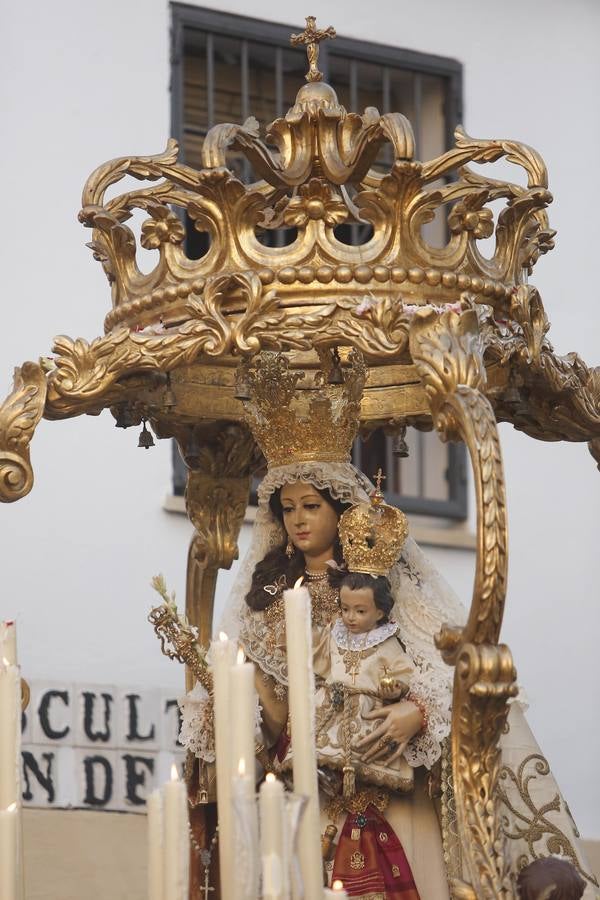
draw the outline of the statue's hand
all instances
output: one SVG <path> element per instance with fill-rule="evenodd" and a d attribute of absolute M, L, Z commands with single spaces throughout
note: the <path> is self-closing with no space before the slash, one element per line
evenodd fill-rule
<path fill-rule="evenodd" d="M 365 750 L 362 760 L 366 763 L 376 761 L 388 763 L 400 757 L 411 738 L 419 732 L 423 724 L 423 717 L 419 708 L 413 703 L 409 701 L 401 701 L 364 714 L 364 719 L 383 719 L 384 721 L 380 724 L 368 735 L 357 741 L 355 747 L 357 751 Z M 389 752 L 391 741 L 392 745 L 393 752 Z"/>

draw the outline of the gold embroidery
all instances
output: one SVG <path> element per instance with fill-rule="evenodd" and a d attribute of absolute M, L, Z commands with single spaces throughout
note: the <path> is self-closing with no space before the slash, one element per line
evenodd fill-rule
<path fill-rule="evenodd" d="M 514 817 L 512 824 L 513 831 L 509 830 L 510 820 L 505 821 L 504 832 L 508 840 L 523 840 L 527 843 L 530 859 L 524 854 L 519 861 L 519 868 L 536 859 L 541 858 L 534 845 L 545 838 L 545 850 L 554 855 L 566 856 L 584 878 L 598 887 L 597 878 L 583 870 L 574 847 L 564 832 L 546 816 L 549 812 L 561 812 L 561 799 L 558 792 L 553 798 L 538 809 L 530 793 L 530 782 L 535 781 L 538 775 L 544 777 L 550 774 L 550 768 L 546 759 L 540 754 L 531 754 L 522 761 L 517 772 L 505 765 L 500 772 L 500 782 L 510 779 L 517 790 L 527 810 L 516 810 L 499 782 L 498 793 L 501 801 Z M 530 763 L 534 763 L 534 771 L 527 772 L 527 768 Z"/>
<path fill-rule="evenodd" d="M 360 840 L 361 834 L 361 829 L 359 828 L 353 828 L 351 832 L 351 840 L 356 841 Z"/>
<path fill-rule="evenodd" d="M 379 838 L 380 842 L 385 843 L 388 841 L 388 834 L 385 832 L 380 832 L 379 834 Z"/>
<path fill-rule="evenodd" d="M 326 813 L 332 822 L 336 820 L 345 812 L 357 815 L 364 812 L 369 805 L 373 805 L 379 812 L 383 814 L 389 804 L 389 793 L 381 788 L 366 788 L 357 791 L 353 797 L 349 798 L 345 798 L 342 796 L 333 797 L 327 803 L 325 809 Z"/>
<path fill-rule="evenodd" d="M 358 851 L 355 851 L 350 857 L 350 867 L 355 870 L 362 870 L 365 866 L 365 855 Z"/>
<path fill-rule="evenodd" d="M 400 870 L 398 866 L 393 864 L 392 869 L 392 876 L 395 877 L 399 877 L 400 875 Z"/>

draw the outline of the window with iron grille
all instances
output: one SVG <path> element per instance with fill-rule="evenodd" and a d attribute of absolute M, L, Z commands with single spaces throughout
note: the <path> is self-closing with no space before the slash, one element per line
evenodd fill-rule
<path fill-rule="evenodd" d="M 305 49 L 289 47 L 289 34 L 303 29 L 175 3 L 172 7 L 172 133 L 179 140 L 186 163 L 201 169 L 201 145 L 208 129 L 222 122 L 243 122 L 252 114 L 263 128 L 293 105 L 298 88 L 303 84 L 307 65 Z M 342 37 L 320 44 L 319 66 L 344 107 L 355 112 L 374 106 L 382 113 L 400 111 L 408 117 L 414 127 L 417 159 L 430 159 L 449 148 L 454 127 L 462 118 L 462 66 L 455 60 Z M 377 430 L 367 442 L 357 441 L 353 461 L 368 475 L 381 466 L 387 474 L 386 496 L 409 512 L 458 519 L 466 517 L 465 447 L 442 444 L 436 434 L 409 429 L 406 436 L 409 454 L 405 459 L 396 454 L 392 438 Z M 336 237 L 347 244 L 359 244 L 368 239 L 370 225 L 352 224 L 337 227 Z M 188 254 L 195 259 L 206 253 L 206 236 L 188 227 Z M 427 240 L 439 246 L 445 243 L 446 223 L 441 217 L 425 226 Z M 294 239 L 292 229 L 280 229 L 266 233 L 260 238 L 269 245 L 282 246 Z M 174 492 L 182 495 L 185 485 L 185 470 L 176 449 L 174 453 Z M 242 181 L 253 178 L 246 159 L 233 157 L 230 163 Z M 392 161 L 390 146 L 384 147 L 375 165 L 388 168 Z"/>

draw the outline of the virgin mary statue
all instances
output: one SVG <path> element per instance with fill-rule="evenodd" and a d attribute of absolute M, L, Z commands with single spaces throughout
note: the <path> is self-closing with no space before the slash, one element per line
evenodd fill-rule
<path fill-rule="evenodd" d="M 357 433 L 365 368 L 361 357 L 351 353 L 342 384 L 330 385 L 321 373 L 299 391 L 299 375 L 290 371 L 284 356 L 263 353 L 250 376 L 250 399 L 245 406 L 249 423 L 268 463 L 267 472 L 258 489 L 258 507 L 250 549 L 241 566 L 220 627 L 236 638 L 255 665 L 261 739 L 274 765 L 303 749 L 294 747 L 289 735 L 283 590 L 303 575 L 312 600 L 313 644 L 339 614 L 339 592 L 327 563 L 343 564 L 337 522 L 347 507 L 368 502 L 374 486 L 350 462 L 351 445 Z M 443 900 L 450 897 L 449 881 L 463 875 L 452 807 L 451 778 L 439 778 L 439 769 L 449 772 L 445 749 L 450 729 L 453 669 L 444 664 L 433 639 L 444 623 L 461 624 L 466 617 L 463 606 L 410 536 L 389 575 L 394 603 L 391 618 L 397 625 L 397 636 L 413 667 L 408 696 L 372 710 L 371 730 L 356 743 L 354 751 L 362 761 L 351 797 L 343 790 L 341 773 L 327 766 L 325 757 L 319 757 L 319 709 L 316 734 L 325 868 L 330 879 L 340 877 L 349 896 L 369 900 Z M 533 859 L 555 853 L 568 857 L 586 879 L 586 898 L 595 897 L 594 882 L 577 840 L 577 832 L 546 763 L 528 729 L 517 700 L 509 717 L 510 727 L 503 744 L 502 792 L 508 848 L 515 873 Z M 398 791 L 368 777 L 377 762 L 384 766 L 401 756 L 414 771 L 410 789 Z M 192 699 L 184 704 L 183 741 L 200 756 L 210 758 L 196 725 L 200 719 Z"/>

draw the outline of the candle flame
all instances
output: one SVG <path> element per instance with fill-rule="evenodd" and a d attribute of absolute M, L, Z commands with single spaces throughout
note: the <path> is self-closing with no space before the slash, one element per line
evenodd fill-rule
<path fill-rule="evenodd" d="M 171 766 L 171 771 L 170 780 L 173 781 L 178 781 L 179 779 L 179 775 L 177 770 L 177 766 L 173 763 Z"/>
<path fill-rule="evenodd" d="M 342 880 L 337 879 L 333 881 L 332 886 L 333 891 L 339 892 L 343 891 L 344 888 Z"/>
<path fill-rule="evenodd" d="M 8 667 L 11 665 L 9 660 L 5 657 L 3 657 L 2 660 L 4 666 Z"/>
<path fill-rule="evenodd" d="M 294 586 L 294 590 L 299 588 L 302 584 L 304 579 L 303 576 L 300 576 L 298 580 L 295 582 Z"/>
<path fill-rule="evenodd" d="M 238 648 L 237 657 L 237 664 L 240 665 L 244 663 L 245 661 L 245 655 L 243 650 L 240 646 L 240 648 Z"/>
<path fill-rule="evenodd" d="M 246 773 L 246 768 L 245 759 L 241 757 L 238 763 L 238 775 L 243 777 Z"/>
<path fill-rule="evenodd" d="M 11 813 L 17 810 L 17 804 L 16 802 L 13 802 L 7 807 L 6 811 Z"/>
<path fill-rule="evenodd" d="M 273 783 L 276 781 L 276 777 L 274 773 L 270 772 L 266 774 L 266 781 L 269 783 Z"/>
<path fill-rule="evenodd" d="M 225 632 L 221 631 L 220 633 L 219 631 L 219 640 L 222 642 L 224 642 L 228 640 L 228 636 Z"/>

